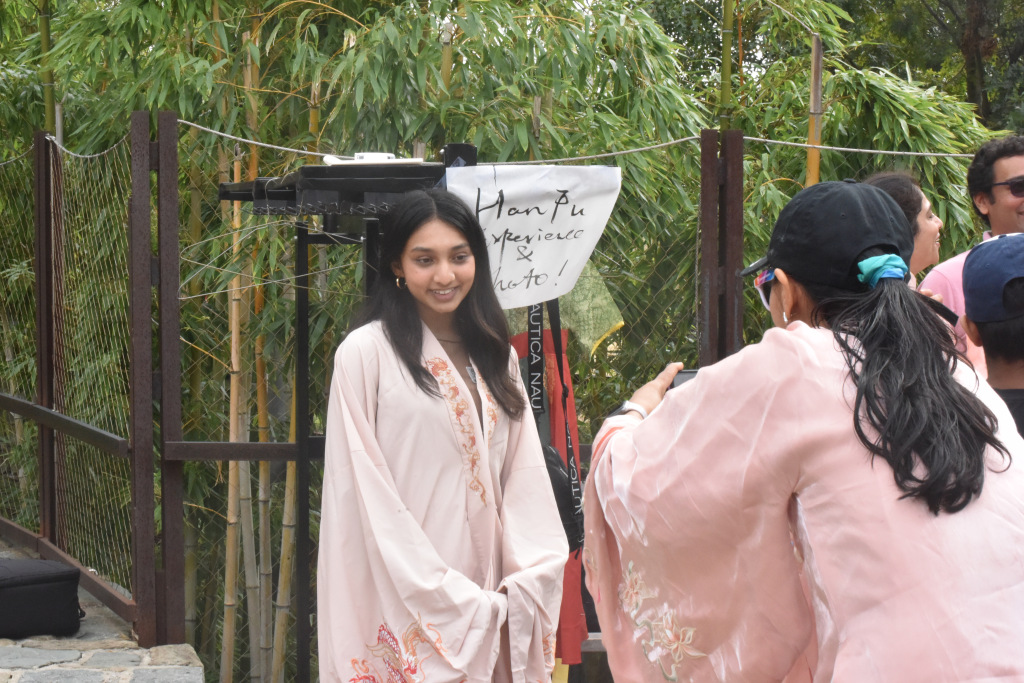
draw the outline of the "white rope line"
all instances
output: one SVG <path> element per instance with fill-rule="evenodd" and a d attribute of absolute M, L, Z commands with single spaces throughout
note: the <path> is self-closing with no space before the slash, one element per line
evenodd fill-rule
<path fill-rule="evenodd" d="M 354 159 L 354 157 L 348 156 L 335 155 L 328 153 L 323 153 L 306 150 L 302 150 L 279 146 L 247 139 L 231 135 L 202 126 L 182 119 L 178 119 L 178 123 L 185 125 L 216 135 L 238 142 L 257 146 L 270 149 L 292 153 L 299 155 L 309 155 L 321 157 L 332 156 L 342 159 Z"/>
<path fill-rule="evenodd" d="M 108 149 L 98 153 L 89 155 L 84 155 L 73 152 L 60 144 L 54 136 L 48 134 L 44 137 L 49 140 L 61 151 L 75 158 L 84 159 L 92 159 L 104 156 L 111 152 L 123 144 L 127 139 L 129 135 L 126 135 Z"/>
<path fill-rule="evenodd" d="M 744 142 L 749 141 L 796 147 L 848 152 L 886 155 L 920 157 L 930 157 L 973 158 L 973 154 L 942 153 L 932 152 L 908 152 L 865 149 L 838 147 L 772 140 L 753 137 L 743 137 Z"/>
<path fill-rule="evenodd" d="M 293 281 L 299 279 L 300 275 L 294 275 L 289 277 L 275 280 L 260 280 L 249 285 L 184 296 L 179 294 L 179 301 L 214 296 L 272 284 L 292 283 L 292 285 L 298 287 Z M 255 279 L 252 275 L 240 273 L 187 259 L 181 259 L 196 265 L 250 279 Z M 346 268 L 352 267 L 355 262 L 352 262 L 315 271 L 311 271 L 305 275 L 308 277 L 319 275 Z M 316 290 L 316 287 L 307 287 L 304 289 Z"/>
<path fill-rule="evenodd" d="M 240 243 L 255 233 L 268 228 L 276 226 L 290 224 L 286 221 L 280 220 L 254 226 L 239 231 L 239 241 Z M 230 233 L 225 233 L 200 241 L 181 250 L 180 258 L 185 261 L 184 254 L 189 253 L 203 244 L 213 241 L 225 239 L 229 240 L 233 239 L 234 232 Z M 232 250 L 235 245 L 230 241 L 224 250 L 219 253 L 210 257 L 209 260 L 215 260 Z M 182 287 L 197 275 L 198 271 L 187 278 L 180 286 Z"/>
<path fill-rule="evenodd" d="M 180 260 L 204 267 L 195 271 L 179 285 L 179 289 L 184 288 L 189 282 L 202 273 L 205 267 L 215 268 L 211 264 L 199 262 L 185 257 L 182 252 L 179 256 Z M 219 258 L 235 248 L 234 244 L 229 242 L 226 248 L 219 253 L 209 258 L 210 261 L 215 260 Z M 239 235 L 239 241 L 246 238 L 256 230 L 252 228 L 244 235 Z M 233 236 L 229 235 L 218 236 L 228 238 Z M 234 272 L 232 271 L 224 271 L 227 272 Z"/>
<path fill-rule="evenodd" d="M 243 229 L 240 238 L 244 239 L 255 232 L 280 225 L 292 225 L 291 221 L 283 220 L 275 220 L 264 224 L 260 224 Z M 194 250 L 201 245 L 214 241 L 231 238 L 233 233 L 229 232 L 216 235 L 182 247 L 180 252 L 186 253 Z"/>
<path fill-rule="evenodd" d="M 924 157 L 973 158 L 973 154 L 895 151 L 842 147 L 792 142 L 745 136 L 744 141 L 758 142 L 793 147 L 855 153 L 915 157 Z M 653 145 L 625 150 L 600 154 L 552 159 L 521 161 L 495 162 L 489 165 L 530 165 L 593 160 L 649 151 L 687 142 L 699 140 L 699 136 L 691 136 Z M 278 146 L 229 135 L 179 118 L 179 123 L 239 142 L 291 153 L 324 157 L 330 154 Z M 53 136 L 46 137 L 53 141 L 60 150 L 74 157 L 85 159 L 94 158 L 107 154 L 125 141 L 127 135 L 109 149 L 94 155 L 82 155 L 72 152 L 58 143 Z M 31 149 L 21 155 L 5 162 L 0 162 L 0 167 L 15 162 L 30 153 Z M 355 157 L 337 156 L 342 159 L 352 159 Z"/>
<path fill-rule="evenodd" d="M 35 145 L 30 145 L 28 149 L 20 155 L 6 161 L 0 162 L 0 167 L 16 162 L 25 157 L 31 153 Z"/>
<path fill-rule="evenodd" d="M 579 157 L 539 160 L 504 162 L 496 162 L 487 165 L 519 165 L 548 164 L 560 162 L 568 162 L 613 157 L 627 154 L 643 152 L 679 144 L 685 142 L 699 140 L 700 136 L 691 136 L 645 147 L 607 153 Z"/>

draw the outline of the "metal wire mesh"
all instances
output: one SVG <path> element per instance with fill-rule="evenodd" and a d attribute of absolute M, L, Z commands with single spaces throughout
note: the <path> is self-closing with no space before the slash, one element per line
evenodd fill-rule
<path fill-rule="evenodd" d="M 287 442 L 292 438 L 296 301 L 294 219 L 253 214 L 251 204 L 237 206 L 217 200 L 218 183 L 229 179 L 239 150 L 221 138 L 192 129 L 180 137 L 181 309 L 184 437 L 188 440 L 237 441 Z M 250 604 L 245 588 L 245 541 L 241 542 L 240 576 L 236 594 L 232 651 L 226 658 L 224 651 L 228 465 L 191 463 L 186 467 L 187 563 L 186 590 L 189 603 L 188 635 L 213 678 L 227 660 L 237 677 L 251 677 L 255 654 L 273 648 L 250 631 L 250 618 L 257 610 Z M 330 364 L 348 320 L 361 299 L 361 253 L 358 244 L 313 247 L 309 253 L 310 391 L 312 431 L 322 433 Z M 243 492 L 248 485 L 253 501 L 253 561 L 270 565 L 259 578 L 272 583 L 273 606 L 265 601 L 259 610 L 279 612 L 293 597 L 280 595 L 283 521 L 288 476 L 284 464 L 261 468 L 254 463 L 248 480 L 241 474 Z M 262 152 L 261 174 L 280 175 L 305 162 Z M 293 679 L 296 659 L 293 617 L 287 620 L 285 680 Z M 313 466 L 310 509 L 319 510 L 320 466 Z M 269 531 L 260 532 L 260 484 L 265 492 Z M 232 342 L 232 303 L 236 305 L 238 334 Z M 311 528 L 314 545 L 319 523 L 314 511 Z M 231 430 L 232 401 L 239 421 Z M 306 562 L 315 577 L 315 553 Z M 237 160 L 247 167 L 249 150 Z M 309 229 L 320 228 L 314 219 Z M 232 385 L 233 361 L 236 381 Z"/>
<path fill-rule="evenodd" d="M 125 596 L 131 596 L 130 470 L 127 460 L 103 452 L 89 445 L 57 434 L 56 443 L 56 473 L 57 537 L 59 546 Z"/>
<path fill-rule="evenodd" d="M 130 150 L 124 140 L 102 154 L 83 158 L 59 150 L 52 156 L 51 183 L 53 201 L 54 333 L 54 409 L 65 415 L 127 438 L 129 421 L 129 363 L 127 202 L 130 189 Z M 57 530 L 57 544 L 114 585 L 131 593 L 130 462 L 59 434 L 55 435 Z"/>
<path fill-rule="evenodd" d="M 36 456 L 37 448 L 37 429 L 35 423 L 10 413 L 0 412 L 0 517 L 10 520 L 35 533 L 39 533 L 39 475 Z"/>
<path fill-rule="evenodd" d="M 36 308 L 34 294 L 34 224 L 32 155 L 28 154 L 17 159 L 0 164 L 0 234 L 4 235 L 0 243 L 0 342 L 3 348 L 3 362 L 0 367 L 0 390 L 30 400 L 35 398 L 35 350 Z"/>
<path fill-rule="evenodd" d="M 695 364 L 698 346 L 697 327 L 697 289 L 699 254 L 696 217 L 662 216 L 649 222 L 650 229 L 643 232 L 618 230 L 610 224 L 591 259 L 601 279 L 580 283 L 581 293 L 605 287 L 612 298 L 603 304 L 605 324 L 618 316 L 623 325 L 595 347 L 582 341 L 578 330 L 573 330 L 576 343 L 570 349 L 581 443 L 590 443 L 603 418 L 635 389 L 658 374 L 668 362 L 681 360 L 691 367 Z M 602 298 L 598 294 L 587 307 L 591 317 L 599 314 Z M 609 309 L 617 315 L 608 316 Z"/>
<path fill-rule="evenodd" d="M 34 246 L 32 166 L 33 156 L 29 154 L 0 164 L 0 251 L 0 376 L 0 391 L 32 401 L 36 393 L 35 352 L 36 308 L 34 294 Z M 36 428 L 33 422 L 0 411 L 0 515 L 34 532 L 39 531 L 37 445 Z"/>

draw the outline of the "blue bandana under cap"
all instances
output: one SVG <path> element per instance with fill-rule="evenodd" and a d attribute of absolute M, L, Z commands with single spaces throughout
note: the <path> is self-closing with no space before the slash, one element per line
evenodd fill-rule
<path fill-rule="evenodd" d="M 871 257 L 858 262 L 858 268 L 862 273 L 856 277 L 859 281 L 866 284 L 873 289 L 881 279 L 889 278 L 905 280 L 906 274 L 910 271 L 907 265 L 899 255 L 891 254 Z"/>

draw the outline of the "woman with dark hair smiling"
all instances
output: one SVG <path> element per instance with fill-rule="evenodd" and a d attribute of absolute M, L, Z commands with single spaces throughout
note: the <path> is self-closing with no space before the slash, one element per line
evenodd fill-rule
<path fill-rule="evenodd" d="M 357 328 L 350 332 L 336 353 L 326 429 L 326 458 L 317 585 L 320 680 L 383 683 L 399 681 L 472 682 L 549 680 L 554 662 L 554 635 L 560 603 L 562 574 L 568 550 L 532 416 L 525 412 L 525 395 L 503 314 L 493 290 L 483 231 L 470 210 L 453 194 L 436 189 L 409 193 L 382 220 L 381 272 Z"/>
<path fill-rule="evenodd" d="M 635 393 L 596 435 L 585 494 L 587 575 L 614 678 L 624 681 L 805 681 L 854 683 L 1024 681 L 1024 444 L 1003 401 L 974 372 L 955 348 L 952 331 L 905 282 L 913 244 L 903 213 L 889 194 L 867 184 L 826 181 L 803 190 L 783 209 L 774 227 L 766 256 L 748 268 L 775 323 L 760 342 L 699 371 L 694 379 L 666 393 L 681 365 L 673 364 Z"/>
<path fill-rule="evenodd" d="M 914 244 L 909 264 L 912 285 L 916 288 L 919 272 L 939 262 L 940 233 L 944 223 L 935 213 L 931 202 L 923 192 L 917 179 L 906 171 L 891 171 L 872 174 L 863 182 L 883 190 L 894 199 L 906 217 L 912 232 Z"/>

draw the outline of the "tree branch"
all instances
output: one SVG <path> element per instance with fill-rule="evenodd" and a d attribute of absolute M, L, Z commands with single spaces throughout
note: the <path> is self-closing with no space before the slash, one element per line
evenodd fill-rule
<path fill-rule="evenodd" d="M 959 45 L 960 36 L 953 30 L 941 15 L 938 10 L 925 0 L 918 0 L 919 4 L 930 14 L 939 26 L 954 42 L 954 44 Z M 950 10 L 956 19 L 958 24 L 963 24 L 963 20 L 959 16 L 954 9 L 947 7 Z"/>

